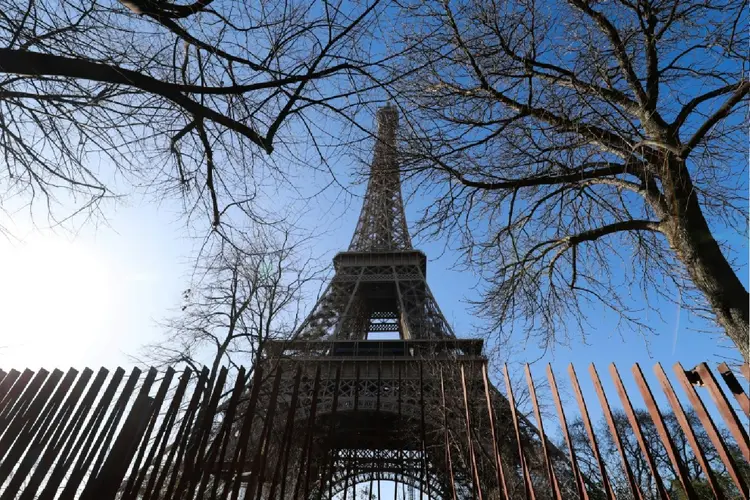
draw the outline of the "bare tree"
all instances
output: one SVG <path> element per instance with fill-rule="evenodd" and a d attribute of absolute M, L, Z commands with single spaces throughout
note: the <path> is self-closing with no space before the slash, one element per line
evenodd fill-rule
<path fill-rule="evenodd" d="M 388 69 L 402 77 L 388 88 L 401 106 L 407 123 L 404 168 L 420 188 L 438 199 L 427 208 L 420 226 L 426 234 L 456 236 L 470 264 L 480 271 L 488 283 L 480 307 L 490 318 L 494 332 L 503 336 L 517 318 L 525 322 L 527 334 L 549 347 L 565 333 L 566 319 L 577 319 L 581 332 L 592 307 L 606 307 L 618 315 L 623 325 L 648 330 L 654 326 L 643 319 L 644 304 L 653 308 L 657 296 L 681 300 L 696 313 L 716 320 L 747 361 L 748 357 L 748 295 L 726 244 L 726 234 L 747 235 L 746 127 L 742 112 L 750 86 L 746 78 L 747 4 L 745 0 L 700 1 L 648 0 L 601 2 L 587 1 L 485 0 L 449 2 L 405 2 L 399 18 L 405 20 L 394 34 L 404 52 Z M 634 289 L 642 291 L 643 300 L 632 300 Z"/>
<path fill-rule="evenodd" d="M 249 381 L 260 352 L 268 339 L 287 339 L 297 327 L 303 313 L 304 293 L 319 277 L 320 268 L 305 254 L 302 243 L 294 240 L 289 231 L 283 231 L 280 236 L 276 227 L 271 231 L 262 227 L 258 230 L 246 233 L 242 244 L 235 240 L 231 244 L 214 239 L 214 248 L 207 249 L 199 260 L 190 288 L 184 292 L 182 309 L 163 323 L 165 333 L 163 338 L 143 347 L 140 361 L 158 368 L 188 366 L 198 373 L 203 365 L 211 369 L 206 387 L 212 387 L 221 366 L 229 367 L 231 380 L 243 365 L 246 369 L 245 378 Z"/>
<path fill-rule="evenodd" d="M 163 322 L 164 334 L 162 338 L 142 347 L 140 355 L 133 358 L 140 363 L 160 369 L 186 367 L 199 374 L 205 365 L 209 370 L 208 376 L 197 388 L 200 378 L 194 376 L 188 383 L 203 394 L 198 419 L 211 418 L 213 435 L 221 430 L 222 420 L 211 413 L 204 414 L 214 391 L 218 389 L 220 409 L 230 403 L 233 387 L 243 386 L 248 388 L 252 386 L 264 344 L 269 340 L 281 340 L 289 338 L 297 328 L 304 312 L 305 295 L 320 277 L 321 268 L 310 257 L 304 240 L 294 236 L 288 228 L 278 224 L 271 226 L 258 225 L 253 230 L 239 231 L 229 240 L 209 237 L 194 270 L 190 286 L 183 294 L 183 304 L 175 314 Z M 178 477 L 187 471 L 194 474 L 188 461 L 170 470 L 168 475 Z M 176 419 L 181 421 L 187 416 L 187 399 Z M 225 383 L 217 385 L 220 372 L 225 367 L 227 371 Z M 155 467 L 140 471 L 146 475 L 161 469 Z M 226 482 L 216 482 L 218 488 L 226 488 Z M 266 387 L 267 378 L 261 378 L 261 387 Z M 262 389 L 262 397 L 268 397 L 267 391 Z M 165 495 L 169 480 L 163 484 Z M 237 379 L 244 372 L 244 380 Z"/>
<path fill-rule="evenodd" d="M 101 200 L 128 193 L 134 185 L 151 187 L 159 199 L 170 194 L 181 194 L 188 214 L 204 215 L 215 229 L 234 215 L 259 221 L 269 218 L 258 201 L 269 182 L 284 179 L 285 169 L 265 158 L 280 144 L 289 151 L 303 144 L 314 150 L 316 127 L 326 109 L 355 109 L 358 104 L 348 85 L 365 69 L 359 42 L 379 8 L 379 0 L 354 4 L 308 0 L 243 2 L 203 0 L 183 4 L 167 1 L 131 0 L 120 3 L 89 0 L 0 0 L 0 187 L 5 211 L 14 195 L 19 204 L 40 204 L 41 213 L 49 213 L 54 224 L 80 212 L 89 215 L 99 209 Z"/>
<path fill-rule="evenodd" d="M 656 483 L 649 466 L 624 412 L 618 410 L 613 413 L 613 420 L 622 444 L 625 456 L 632 471 L 634 481 L 646 499 L 660 498 Z M 637 410 L 636 417 L 644 437 L 645 445 L 653 458 L 655 466 L 671 498 L 687 498 L 654 422 L 646 410 Z M 663 416 L 666 427 L 672 439 L 679 458 L 685 466 L 686 478 L 691 484 L 698 498 L 715 498 L 713 493 L 691 446 L 674 413 L 670 412 Z M 596 430 L 599 449 L 613 490 L 618 498 L 634 498 L 622 465 L 622 459 L 607 422 L 603 418 Z M 741 496 L 714 446 L 694 412 L 690 411 L 686 414 L 688 422 L 696 432 L 696 438 L 719 485 L 730 498 L 737 498 Z M 571 440 L 583 472 L 589 479 L 601 481 L 599 467 L 582 420 L 578 419 L 571 426 Z M 726 429 L 722 429 L 723 438 L 740 469 L 740 473 L 747 479 L 750 475 L 750 469 L 742 458 L 741 452 Z"/>

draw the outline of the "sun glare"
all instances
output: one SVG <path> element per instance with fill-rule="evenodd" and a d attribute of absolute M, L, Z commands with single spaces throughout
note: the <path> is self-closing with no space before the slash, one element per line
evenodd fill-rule
<path fill-rule="evenodd" d="M 111 276 L 105 261 L 93 249 L 78 241 L 69 241 L 57 236 L 33 237 L 19 244 L 0 243 L 0 367 L 9 368 L 67 367 L 78 363 L 103 330 L 111 304 Z"/>

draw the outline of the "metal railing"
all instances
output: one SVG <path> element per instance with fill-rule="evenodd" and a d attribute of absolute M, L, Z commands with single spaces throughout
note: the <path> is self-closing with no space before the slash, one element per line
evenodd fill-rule
<path fill-rule="evenodd" d="M 370 379 L 343 380 L 341 367 L 333 361 L 306 366 L 302 361 L 255 370 L 248 385 L 244 368 L 232 377 L 225 367 L 218 374 L 147 370 L 92 370 L 0 372 L 0 499 L 141 498 L 352 498 L 356 483 L 386 480 L 407 483 L 416 497 L 593 499 L 748 498 L 750 452 L 747 430 L 750 404 L 746 391 L 748 372 L 741 382 L 724 363 L 714 372 L 705 362 L 688 371 L 676 363 L 670 375 L 658 364 L 653 367 L 652 383 L 637 363 L 626 378 L 611 364 L 605 381 L 593 364 L 587 368 L 588 382 L 571 365 L 566 377 L 556 377 L 550 367 L 536 377 L 526 364 L 521 385 L 510 383 L 507 366 L 503 368 L 503 397 L 489 382 L 486 364 L 473 361 L 468 371 L 457 361 L 451 375 L 441 367 L 439 383 L 432 384 L 420 373 L 408 385 L 399 368 L 398 381 L 383 382 L 380 368 L 369 369 Z M 359 411 L 373 427 L 386 406 L 381 400 L 398 397 L 388 411 L 410 404 L 421 406 L 421 420 L 413 417 L 415 446 L 402 452 L 387 444 L 363 451 L 366 435 L 346 444 L 338 437 L 343 420 Z M 343 457 L 356 456 L 361 470 L 347 470 Z M 409 464 L 410 470 L 399 475 L 398 464 Z M 374 465 L 391 464 L 380 475 Z M 364 407 L 364 391 L 369 391 L 370 406 Z M 312 457 L 323 448 L 325 453 L 314 462 Z M 456 383 L 449 389 L 443 374 Z"/>

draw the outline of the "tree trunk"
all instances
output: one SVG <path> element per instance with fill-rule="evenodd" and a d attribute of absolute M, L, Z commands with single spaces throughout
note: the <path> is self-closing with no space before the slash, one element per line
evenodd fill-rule
<path fill-rule="evenodd" d="M 696 194 L 686 168 L 683 163 L 676 171 L 680 172 L 675 177 L 680 180 L 672 186 L 674 196 L 672 206 L 673 213 L 667 222 L 666 235 L 678 258 L 685 266 L 694 284 L 705 296 L 715 315 L 718 322 L 725 330 L 727 335 L 736 345 L 746 362 L 750 361 L 749 306 L 750 295 L 723 254 L 717 242 L 714 238 L 704 217 Z M 665 193 L 671 193 L 668 188 Z"/>

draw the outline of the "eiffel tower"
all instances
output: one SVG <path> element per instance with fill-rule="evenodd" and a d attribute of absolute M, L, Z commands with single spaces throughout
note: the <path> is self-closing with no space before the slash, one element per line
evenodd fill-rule
<path fill-rule="evenodd" d="M 396 140 L 398 112 L 389 105 L 377 111 L 378 130 L 367 189 L 358 223 L 349 248 L 333 257 L 335 275 L 291 341 L 266 341 L 258 369 L 264 372 L 257 397 L 264 416 L 253 446 L 261 458 L 246 467 L 248 498 L 318 499 L 363 497 L 511 499 L 527 496 L 534 480 L 530 474 L 518 477 L 519 441 L 533 442 L 535 430 L 527 423 L 520 429 L 509 423 L 511 406 L 488 381 L 482 339 L 457 338 L 439 308 L 426 282 L 427 262 L 425 254 L 412 248 L 402 200 Z M 529 457 L 527 471 L 541 464 L 538 456 Z"/>
<path fill-rule="evenodd" d="M 334 261 L 335 274 L 328 287 L 298 331 L 296 338 L 300 340 L 368 340 L 368 334 L 390 332 L 398 333 L 401 340 L 426 341 L 456 339 L 454 334 L 441 312 L 426 283 L 426 255 L 412 248 L 404 211 L 395 143 L 398 115 L 395 107 L 384 107 L 377 112 L 378 132 L 368 185 L 360 217 L 348 250 L 335 256 Z"/>

